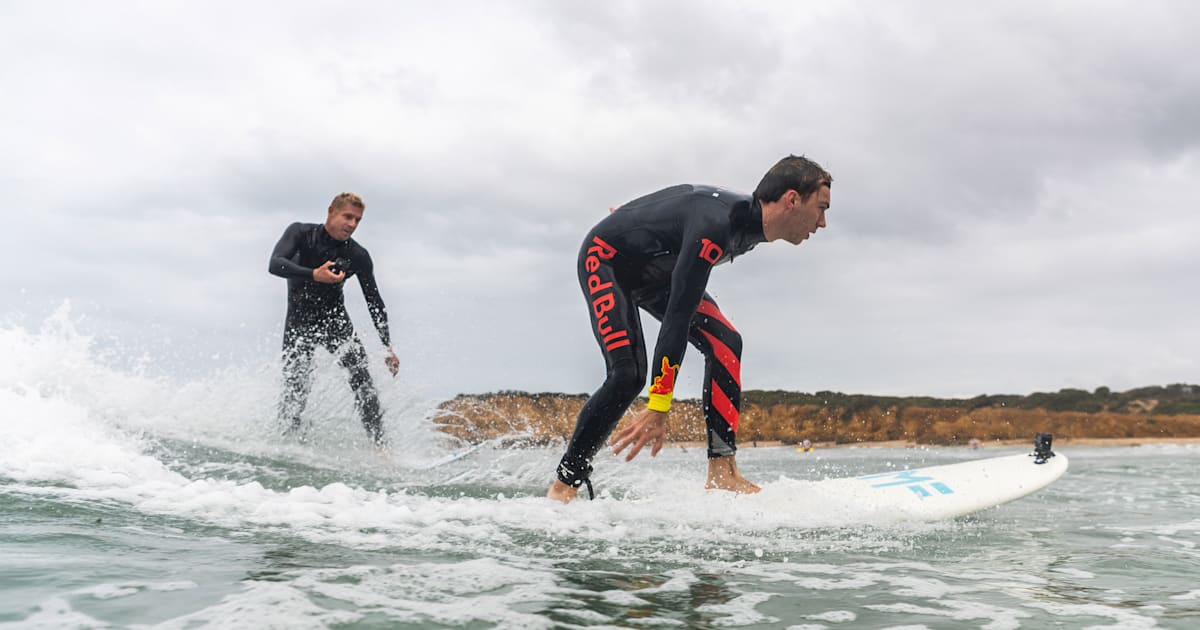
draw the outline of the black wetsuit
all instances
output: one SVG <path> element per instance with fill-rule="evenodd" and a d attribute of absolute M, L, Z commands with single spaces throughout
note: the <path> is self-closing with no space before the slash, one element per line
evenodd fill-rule
<path fill-rule="evenodd" d="M 623 204 L 593 228 L 585 239 L 578 257 L 578 279 L 588 303 L 595 338 L 603 351 L 607 367 L 607 379 L 582 407 L 574 433 L 558 469 L 558 479 L 577 488 L 590 474 L 592 459 L 647 381 L 647 355 L 637 308 L 644 309 L 662 322 L 650 364 L 649 408 L 665 412 L 669 409 L 680 364 L 689 341 L 705 355 L 703 400 L 710 458 L 735 454 L 741 392 L 740 375 L 741 337 L 705 290 L 712 266 L 729 261 L 764 241 L 761 206 L 748 195 L 708 186 L 678 185 Z"/>
<path fill-rule="evenodd" d="M 273 250 L 269 265 L 270 273 L 288 279 L 288 302 L 283 339 L 283 367 L 285 386 L 279 409 L 280 416 L 293 429 L 298 428 L 309 390 L 313 355 L 316 346 L 322 346 L 339 358 L 339 363 L 349 371 L 349 379 L 363 423 L 373 441 L 380 444 L 383 438 L 382 415 L 377 393 L 368 370 L 366 352 L 354 330 L 344 305 L 343 282 L 334 285 L 313 281 L 313 270 L 328 261 L 334 261 L 347 278 L 357 276 L 376 329 L 383 344 L 390 347 L 387 313 L 374 277 L 372 260 L 367 250 L 352 239 L 339 241 L 330 236 L 323 224 L 293 223 L 285 231 Z"/>

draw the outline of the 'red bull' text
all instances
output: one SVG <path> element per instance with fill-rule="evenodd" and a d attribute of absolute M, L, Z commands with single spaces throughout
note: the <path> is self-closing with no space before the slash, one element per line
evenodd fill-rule
<path fill-rule="evenodd" d="M 631 345 L 626 329 L 614 330 L 609 321 L 609 314 L 617 304 L 612 292 L 613 282 L 604 280 L 598 273 L 601 268 L 601 261 L 610 261 L 616 254 L 616 249 L 598 237 L 593 237 L 593 243 L 587 250 L 584 266 L 588 274 L 586 281 L 589 295 L 592 299 L 592 312 L 597 331 L 603 340 L 606 350 L 609 351 Z"/>

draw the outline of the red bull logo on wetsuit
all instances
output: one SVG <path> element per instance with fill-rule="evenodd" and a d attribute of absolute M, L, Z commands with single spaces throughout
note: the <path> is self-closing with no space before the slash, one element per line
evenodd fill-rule
<path fill-rule="evenodd" d="M 661 374 L 655 377 L 649 391 L 650 402 L 648 408 L 658 411 L 668 411 L 672 400 L 676 377 L 680 368 L 680 364 L 671 365 L 668 357 L 663 356 L 661 363 Z"/>
<path fill-rule="evenodd" d="M 661 366 L 661 375 L 654 378 L 654 380 L 649 392 L 653 394 L 668 395 L 672 395 L 675 383 L 675 378 L 681 365 L 670 365 L 668 357 L 663 356 Z"/>
<path fill-rule="evenodd" d="M 589 296 L 592 296 L 592 311 L 597 331 L 602 338 L 607 351 L 627 346 L 631 344 L 626 329 L 616 330 L 609 324 L 609 313 L 615 307 L 616 302 L 612 292 L 613 281 L 606 281 L 597 273 L 601 267 L 601 261 L 609 261 L 616 255 L 616 249 L 597 236 L 593 238 L 593 243 L 587 250 L 587 255 L 584 262 L 584 267 L 589 274 L 586 279 Z"/>

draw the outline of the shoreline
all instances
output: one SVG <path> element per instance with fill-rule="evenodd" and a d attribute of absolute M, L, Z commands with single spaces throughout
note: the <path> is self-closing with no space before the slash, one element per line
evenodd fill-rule
<path fill-rule="evenodd" d="M 978 449 L 972 449 L 967 445 L 951 445 L 925 444 L 904 440 L 844 443 L 828 442 L 813 442 L 811 446 L 815 449 L 876 448 L 920 448 L 985 450 L 991 447 L 1006 447 L 1026 445 L 1032 447 L 1033 439 L 1020 440 L 998 440 L 984 441 Z M 1167 444 L 1172 445 L 1200 444 L 1200 437 L 1147 437 L 1143 438 L 1054 438 L 1053 447 L 1078 446 L 1126 447 Z M 757 448 L 752 441 L 738 443 L 738 450 L 773 447 L 798 447 L 798 444 L 786 444 L 780 441 L 771 441 L 759 440 Z M 707 443 L 700 441 L 667 442 L 664 447 L 675 447 L 687 449 L 707 447 Z"/>

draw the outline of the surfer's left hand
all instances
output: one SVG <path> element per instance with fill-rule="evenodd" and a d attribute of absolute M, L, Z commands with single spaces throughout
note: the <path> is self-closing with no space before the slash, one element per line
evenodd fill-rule
<path fill-rule="evenodd" d="M 652 457 L 657 455 L 664 445 L 667 432 L 667 413 L 648 409 L 644 409 L 624 428 L 617 432 L 610 444 L 614 447 L 614 454 L 620 454 L 627 446 L 634 445 L 624 460 L 629 462 L 638 455 L 647 442 L 653 440 L 653 446 L 651 452 Z"/>

